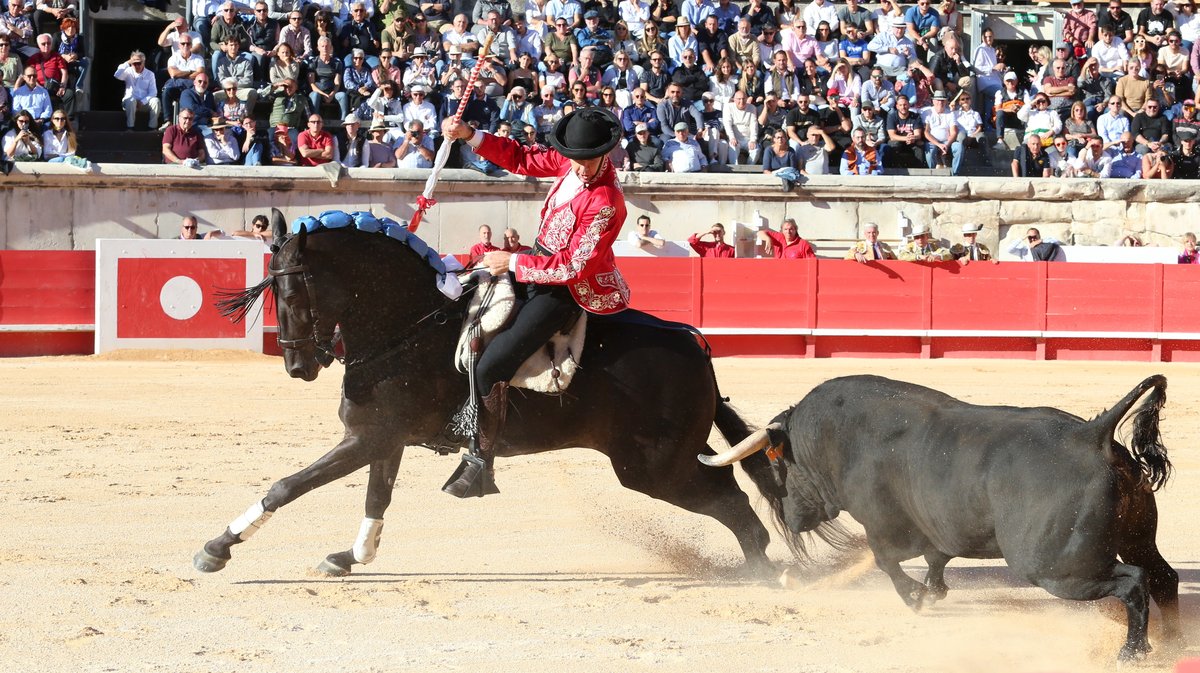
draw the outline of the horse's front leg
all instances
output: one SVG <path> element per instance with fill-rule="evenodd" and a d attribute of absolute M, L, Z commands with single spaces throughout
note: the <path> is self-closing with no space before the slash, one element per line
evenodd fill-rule
<path fill-rule="evenodd" d="M 395 481 L 403 454 L 403 447 L 398 447 L 388 457 L 371 462 L 365 505 L 365 515 L 360 527 L 357 539 L 351 549 L 331 554 L 317 566 L 317 570 L 327 576 L 338 577 L 349 575 L 353 564 L 367 564 L 374 560 L 377 552 L 383 526 L 383 516 L 391 502 Z"/>
<path fill-rule="evenodd" d="M 203 572 L 215 572 L 223 569 L 231 557 L 231 547 L 247 540 L 266 523 L 275 511 L 312 490 L 352 473 L 376 459 L 381 447 L 389 448 L 382 444 L 354 434 L 348 436 L 332 450 L 308 467 L 273 484 L 266 496 L 252 505 L 240 516 L 233 521 L 221 535 L 207 542 L 194 557 L 194 567 Z"/>

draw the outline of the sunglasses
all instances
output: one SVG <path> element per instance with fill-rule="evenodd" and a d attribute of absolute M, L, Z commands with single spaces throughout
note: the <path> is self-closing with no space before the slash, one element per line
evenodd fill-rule
<path fill-rule="evenodd" d="M 52 121 L 66 121 L 67 117 L 58 116 L 54 116 L 56 117 L 52 117 Z"/>
<path fill-rule="evenodd" d="M 184 226 L 183 229 L 188 230 L 194 230 L 198 229 L 198 226 L 194 225 L 187 225 L 189 226 Z"/>

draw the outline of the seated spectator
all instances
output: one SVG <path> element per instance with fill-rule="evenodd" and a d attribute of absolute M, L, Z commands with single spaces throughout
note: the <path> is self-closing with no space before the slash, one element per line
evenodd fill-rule
<path fill-rule="evenodd" d="M 272 99 L 272 107 L 269 120 L 271 125 L 277 127 L 282 125 L 290 129 L 292 133 L 298 133 L 308 115 L 308 101 L 298 90 L 297 82 L 292 79 L 286 79 L 274 86 L 275 90 Z"/>
<path fill-rule="evenodd" d="M 1174 169 L 1172 177 L 1176 179 L 1200 179 L 1200 155 L 1196 153 L 1197 139 L 1197 134 L 1184 135 L 1170 159 Z"/>
<path fill-rule="evenodd" d="M 990 261 L 996 264 L 1000 261 L 995 259 L 986 245 L 978 242 L 977 238 L 984 225 L 980 223 L 966 223 L 962 227 L 963 242 L 952 245 L 950 249 L 952 257 L 964 266 L 973 261 Z"/>
<path fill-rule="evenodd" d="M 1065 136 L 1059 135 L 1052 138 L 1051 146 L 1044 148 L 1044 152 L 1049 160 L 1051 169 L 1051 175 L 1055 177 L 1072 177 L 1073 171 L 1070 164 L 1070 157 L 1068 151 L 1068 142 Z"/>
<path fill-rule="evenodd" d="M 653 135 L 661 135 L 661 128 L 656 108 L 648 102 L 646 91 L 639 87 L 631 92 L 631 104 L 623 109 L 621 115 L 622 125 L 627 141 L 634 140 L 635 130 L 638 124 L 645 124 Z M 543 98 L 547 90 L 543 89 Z"/>
<path fill-rule="evenodd" d="M 846 148 L 840 161 L 839 170 L 839 175 L 881 175 L 883 170 L 883 158 L 885 146 L 879 145 L 875 139 L 867 135 L 863 128 L 855 128 L 851 133 L 852 144 Z"/>
<path fill-rule="evenodd" d="M 171 118 L 174 105 L 183 92 L 194 87 L 194 78 L 205 71 L 205 65 L 202 57 L 192 52 L 192 43 L 185 39 L 179 42 L 179 53 L 168 59 L 167 70 L 170 78 L 163 85 L 161 91 L 161 109 L 166 117 Z"/>
<path fill-rule="evenodd" d="M 198 167 L 204 164 L 207 158 L 203 137 L 195 125 L 195 116 L 193 111 L 184 109 L 178 116 L 177 123 L 167 127 L 162 139 L 162 150 L 164 163 L 171 164 L 180 164 L 192 167 Z"/>
<path fill-rule="evenodd" d="M 363 49 L 355 49 L 351 54 L 351 65 L 342 71 L 342 86 L 347 99 L 347 106 L 343 108 L 342 115 L 348 114 L 348 111 L 358 111 L 363 104 L 374 92 L 376 87 L 371 68 L 366 64 L 367 54 Z"/>
<path fill-rule="evenodd" d="M 35 70 L 31 67 L 26 66 L 11 93 L 11 109 L 14 114 L 23 111 L 29 111 L 35 123 L 32 131 L 37 132 L 46 126 L 53 110 L 50 96 L 46 89 L 38 83 Z"/>
<path fill-rule="evenodd" d="M 342 131 L 335 139 L 338 143 L 339 150 L 337 155 L 342 166 L 347 168 L 368 167 L 365 155 L 366 138 L 360 133 L 361 127 L 361 120 L 352 112 L 343 119 Z M 389 146 L 389 156 L 392 150 Z"/>
<path fill-rule="evenodd" d="M 328 37 L 321 36 L 317 41 L 317 54 L 310 59 L 306 67 L 310 91 L 309 96 L 310 109 L 320 114 L 323 105 L 331 104 L 337 106 L 342 118 L 349 114 L 351 109 L 358 107 L 350 104 L 343 86 L 343 76 L 344 66 L 342 60 L 335 56 L 333 41 Z M 362 64 L 361 58 L 357 63 Z"/>
<path fill-rule="evenodd" d="M 1197 247 L 1197 238 L 1195 234 L 1191 232 L 1187 232 L 1182 237 L 1182 250 L 1178 256 L 1178 264 L 1200 264 L 1200 251 Z"/>
<path fill-rule="evenodd" d="M 1142 62 L 1132 58 L 1125 66 L 1125 75 L 1117 80 L 1115 94 L 1121 101 L 1123 111 L 1128 115 L 1132 116 L 1136 114 L 1150 97 L 1151 84 L 1144 76 Z"/>
<path fill-rule="evenodd" d="M 763 152 L 762 169 L 764 174 L 770 174 L 780 178 L 784 192 L 791 192 L 800 176 L 796 155 L 788 142 L 787 136 L 783 130 L 776 130 L 772 137 L 772 145 Z"/>
<path fill-rule="evenodd" d="M 715 95 L 706 91 L 701 96 L 703 109 L 699 113 L 700 121 L 696 139 L 701 145 L 704 150 L 706 158 L 710 164 L 727 164 L 729 155 L 729 144 L 723 136 L 722 113 L 715 106 Z"/>
<path fill-rule="evenodd" d="M 417 119 L 408 122 L 408 131 L 397 142 L 395 153 L 398 168 L 432 168 L 434 156 L 434 141 L 426 131 L 423 123 Z"/>
<path fill-rule="evenodd" d="M 708 93 L 709 85 L 708 75 L 704 71 L 702 66 L 698 64 L 695 51 L 691 49 L 685 49 L 681 55 L 682 63 L 672 72 L 672 83 L 681 87 L 684 99 L 691 101 L 699 101 L 704 93 Z"/>
<path fill-rule="evenodd" d="M 242 44 L 237 37 L 230 35 L 221 45 L 221 51 L 215 58 L 215 77 L 213 81 L 221 84 L 222 88 L 220 92 L 214 92 L 218 105 L 222 105 L 231 94 L 238 100 L 246 104 L 248 110 L 253 110 L 257 98 L 255 70 L 255 61 L 249 53 L 241 50 Z M 238 120 L 241 116 L 228 118 Z"/>
<path fill-rule="evenodd" d="M 1128 131 L 1121 135 L 1120 143 L 1108 149 L 1108 162 L 1100 177 L 1105 178 L 1138 179 L 1142 178 L 1141 171 L 1142 165 L 1141 156 L 1136 152 L 1134 136 Z"/>
<path fill-rule="evenodd" d="M 630 169 L 636 172 L 663 172 L 666 168 L 661 152 L 662 148 L 656 134 L 652 134 L 646 122 L 639 122 L 635 127 L 635 138 L 628 143 L 626 150 L 630 163 Z"/>
<path fill-rule="evenodd" d="M 254 20 L 248 24 L 247 29 L 249 37 L 248 51 L 252 56 L 254 62 L 255 78 L 255 85 L 268 83 L 268 73 L 274 51 L 278 43 L 280 28 L 278 18 L 272 15 L 268 3 L 263 0 L 258 0 L 254 5 Z"/>
<path fill-rule="evenodd" d="M 373 57 L 378 56 L 381 44 L 378 30 L 372 21 L 370 14 L 374 9 L 374 2 L 369 5 L 363 2 L 353 2 L 350 6 L 350 15 L 349 20 L 341 24 L 338 34 L 340 53 L 344 54 L 352 52 L 357 49 Z"/>
<path fill-rule="evenodd" d="M 1051 177 L 1051 168 L 1049 159 L 1043 149 L 1041 138 L 1035 133 L 1026 134 L 1025 144 L 1017 148 L 1014 152 L 1011 168 L 1013 177 Z"/>
<path fill-rule="evenodd" d="M 645 91 L 647 99 L 656 106 L 662 103 L 665 99 L 667 91 L 672 81 L 670 72 L 667 66 L 667 57 L 659 52 L 655 52 L 646 57 L 645 63 L 649 67 L 644 67 L 640 79 L 640 84 Z"/>
<path fill-rule="evenodd" d="M 230 236 L 241 238 L 252 238 L 257 239 L 268 245 L 273 244 L 274 236 L 267 216 L 263 214 L 257 214 L 252 220 L 251 226 L 248 230 L 244 230 L 229 232 Z"/>
<path fill-rule="evenodd" d="M 271 163 L 275 165 L 292 166 L 298 165 L 299 157 L 296 144 L 292 137 L 292 129 L 285 124 L 279 124 L 274 127 L 271 146 Z"/>
<path fill-rule="evenodd" d="M 1087 116 L 1087 109 L 1082 101 L 1075 101 L 1070 108 L 1070 114 L 1063 127 L 1064 133 L 1068 143 L 1067 148 L 1068 157 L 1075 158 L 1080 150 L 1093 138 L 1098 138 L 1095 128 Z"/>
<path fill-rule="evenodd" d="M 1157 153 L 1165 150 L 1170 152 L 1173 133 L 1172 123 L 1161 112 L 1161 105 L 1157 100 L 1149 99 L 1143 105 L 1142 110 L 1135 114 L 1130 124 L 1130 131 L 1133 135 L 1136 142 L 1136 149 L 1139 154 Z"/>
<path fill-rule="evenodd" d="M 651 228 L 651 218 L 647 215 L 643 214 L 637 218 L 634 230 L 630 231 L 627 237 L 627 242 L 631 245 L 642 247 L 649 245 L 659 249 L 663 248 L 666 242 L 657 232 Z"/>
<path fill-rule="evenodd" d="M 43 159 L 48 162 L 57 163 L 65 162 L 76 154 L 77 144 L 76 136 L 70 124 L 69 119 L 65 110 L 56 110 L 52 115 L 50 128 L 46 129 L 42 135 Z"/>
<path fill-rule="evenodd" d="M 667 170 L 676 173 L 706 172 L 707 162 L 699 145 L 690 135 L 688 124 L 682 120 L 673 125 L 675 137 L 664 144 L 662 151 L 663 160 Z"/>
<path fill-rule="evenodd" d="M 12 50 L 26 60 L 38 53 L 34 40 L 36 34 L 23 0 L 9 0 L 8 5 L 9 12 L 0 13 L 0 33 L 10 38 Z"/>
<path fill-rule="evenodd" d="M 894 108 L 894 101 L 896 96 L 894 84 L 885 78 L 882 68 L 876 66 L 871 70 L 869 78 L 863 83 L 860 89 L 860 104 L 871 104 L 875 110 L 879 111 L 881 116 L 884 116 Z"/>
<path fill-rule="evenodd" d="M 907 97 L 897 96 L 895 109 L 889 113 L 885 128 L 888 134 L 887 151 L 888 162 L 900 167 L 927 168 L 925 152 L 925 129 L 920 115 L 911 109 Z"/>
<path fill-rule="evenodd" d="M 38 52 L 26 60 L 26 66 L 34 68 L 38 82 L 48 91 L 55 107 L 65 109 L 72 115 L 74 111 L 74 88 L 71 84 L 67 61 L 53 48 L 53 37 L 48 34 L 37 35 Z"/>
<path fill-rule="evenodd" d="M 1141 175 L 1143 179 L 1169 179 L 1173 178 L 1174 166 L 1172 160 L 1172 150 L 1168 144 L 1156 150 L 1152 150 L 1142 154 L 1142 160 Z"/>
<path fill-rule="evenodd" d="M 725 230 L 723 225 L 717 222 L 708 231 L 693 233 L 688 239 L 689 246 L 701 257 L 710 258 L 736 258 L 734 247 L 724 242 Z M 706 241 L 706 237 L 712 239 Z"/>
<path fill-rule="evenodd" d="M 1020 111 L 1026 107 L 1026 100 L 1027 92 L 1020 87 L 1019 79 L 1016 73 L 1012 71 L 1008 71 L 1003 75 L 1001 88 L 995 93 L 993 109 L 997 133 L 997 147 L 1007 147 L 1005 140 L 1005 132 L 1010 129 L 1016 131 L 1025 130 L 1025 123 L 1019 115 Z"/>
<path fill-rule="evenodd" d="M 240 121 L 241 130 L 238 134 L 241 139 L 241 146 L 242 164 L 248 166 L 257 166 L 270 162 L 272 157 L 270 144 L 270 140 L 265 133 L 259 134 L 256 119 L 250 115 L 244 115 Z"/>
<path fill-rule="evenodd" d="M 232 121 L 241 119 L 251 112 L 252 108 L 239 99 L 239 89 L 236 79 L 228 78 L 220 83 L 220 90 L 214 92 L 214 99 L 217 104 L 217 111 L 216 116 Z"/>
<path fill-rule="evenodd" d="M 402 107 L 402 113 L 403 123 L 408 126 L 415 121 L 420 122 L 423 134 L 427 136 L 435 136 L 438 120 L 437 110 L 427 99 L 428 91 L 424 85 L 415 85 L 411 92 L 411 100 Z M 494 128 L 494 123 L 489 127 Z"/>
<path fill-rule="evenodd" d="M 1076 100 L 1077 86 L 1076 77 L 1069 71 L 1067 62 L 1061 58 L 1057 58 L 1051 64 L 1050 72 L 1044 76 L 1041 82 L 1040 93 L 1048 97 L 1049 103 L 1048 111 L 1058 115 L 1061 120 L 1065 119 L 1069 113 L 1070 106 Z"/>
<path fill-rule="evenodd" d="M 513 228 L 506 228 L 503 233 L 504 245 L 502 250 L 515 254 L 532 254 L 534 249 L 521 243 L 519 233 Z"/>
<path fill-rule="evenodd" d="M 335 145 L 331 134 L 324 129 L 324 123 L 320 115 L 314 112 L 309 115 L 307 121 L 307 128 L 298 135 L 297 142 L 298 163 L 302 166 L 316 166 L 333 161 Z"/>
<path fill-rule="evenodd" d="M 224 119 L 219 119 L 210 126 L 211 134 L 205 140 L 207 158 L 209 165 L 232 165 L 237 164 L 241 157 L 241 145 L 230 131 L 228 124 Z"/>
<path fill-rule="evenodd" d="M 914 225 L 910 240 L 902 246 L 897 254 L 899 259 L 903 261 L 918 261 L 933 262 L 948 261 L 952 259 L 951 251 L 942 247 L 939 242 L 931 239 L 931 231 L 928 224 Z"/>
<path fill-rule="evenodd" d="M 391 128 L 381 123 L 376 123 L 369 131 L 370 138 L 364 145 L 362 158 L 363 166 L 371 168 L 394 168 L 396 164 L 396 148 L 388 141 L 387 135 Z"/>
<path fill-rule="evenodd" d="M 268 70 L 268 82 L 274 90 L 286 80 L 289 79 L 299 82 L 300 78 L 301 63 L 295 58 L 293 48 L 287 43 L 282 41 L 276 46 L 276 51 Z"/>
<path fill-rule="evenodd" d="M 958 126 L 954 111 L 949 109 L 946 91 L 935 91 L 932 99 L 933 105 L 922 113 L 922 124 L 925 128 L 926 150 L 926 163 L 929 169 L 950 164 L 952 175 L 959 175 L 962 158 L 962 144 L 958 137 Z"/>
<path fill-rule="evenodd" d="M 499 119 L 511 122 L 521 122 L 522 127 L 526 124 L 534 124 L 533 109 L 533 104 L 526 99 L 527 93 L 523 86 L 514 86 L 505 97 L 500 109 Z"/>
<path fill-rule="evenodd" d="M 119 65 L 114 75 L 115 79 L 122 81 L 125 85 L 125 91 L 122 103 L 126 116 L 127 129 L 133 129 L 137 110 L 142 109 L 148 110 L 150 128 L 157 129 L 161 110 L 154 73 L 145 68 L 145 55 L 140 51 L 133 51 L 127 60 Z"/>
<path fill-rule="evenodd" d="M 469 260 L 466 266 L 468 268 L 474 267 L 485 254 L 489 252 L 500 250 L 492 241 L 492 230 L 489 225 L 485 224 L 479 227 L 478 232 L 478 236 L 479 242 L 472 246 L 469 251 Z"/>
<path fill-rule="evenodd" d="M 1109 155 L 1104 151 L 1103 142 L 1099 137 L 1091 137 L 1086 144 L 1069 163 L 1070 170 L 1069 177 L 1084 177 L 1099 178 L 1106 168 L 1109 161 Z"/>
<path fill-rule="evenodd" d="M 866 223 L 863 227 L 863 239 L 852 245 L 843 258 L 847 260 L 853 259 L 862 264 L 872 261 L 883 260 L 893 260 L 898 259 L 888 244 L 879 240 L 879 229 L 876 223 Z"/>
<path fill-rule="evenodd" d="M 467 68 L 473 67 L 480 44 L 476 35 L 468 29 L 468 17 L 464 14 L 459 14 L 454 17 L 451 28 L 442 32 L 443 49 L 448 52 L 455 46 L 461 50 L 463 63 Z"/>
<path fill-rule="evenodd" d="M 533 125 L 535 129 L 536 142 L 544 144 L 548 135 L 563 116 L 562 110 L 555 98 L 555 89 L 548 85 L 542 87 L 540 93 L 540 103 L 532 109 Z M 654 110 L 649 109 L 650 118 L 658 122 L 654 117 Z M 637 97 L 637 91 L 633 94 Z"/>
<path fill-rule="evenodd" d="M 1197 119 L 1195 101 L 1189 98 L 1183 101 L 1180 108 L 1181 112 L 1180 116 L 1175 117 L 1173 121 L 1173 144 L 1178 146 L 1183 137 L 1200 135 L 1200 119 Z"/>
<path fill-rule="evenodd" d="M 405 104 L 397 89 L 398 85 L 391 81 L 384 81 L 366 102 L 367 109 L 371 111 L 373 117 L 382 120 L 386 125 L 393 126 L 403 125 L 404 119 L 403 113 Z M 456 80 L 453 85 L 453 99 L 449 95 L 442 100 L 447 105 L 444 112 L 445 116 L 452 116 L 457 109 L 458 103 L 465 85 L 465 80 Z"/>
<path fill-rule="evenodd" d="M 209 89 L 209 75 L 201 71 L 192 81 L 193 86 L 180 94 L 179 102 L 180 110 L 189 110 L 195 114 L 195 125 L 207 127 L 213 118 L 217 116 L 217 107 L 214 95 Z"/>
<path fill-rule="evenodd" d="M 804 141 L 794 148 L 798 171 L 804 176 L 829 174 L 829 155 L 837 148 L 833 140 L 823 128 L 816 125 L 808 127 Z"/>
<path fill-rule="evenodd" d="M 78 16 L 77 0 L 43 0 L 36 3 L 36 9 L 33 13 L 33 18 L 32 22 L 37 32 L 42 33 L 49 33 L 61 28 L 62 24 Z"/>
<path fill-rule="evenodd" d="M 730 148 L 730 158 L 733 165 L 743 164 L 742 158 L 745 154 L 745 163 L 760 164 L 758 139 L 760 131 L 757 108 L 749 104 L 749 96 L 744 92 L 739 90 L 734 92 L 731 103 L 724 106 L 722 113 L 722 123 Z"/>
<path fill-rule="evenodd" d="M 761 249 L 761 255 L 773 257 L 777 259 L 807 259 L 816 257 L 815 251 L 811 244 L 799 236 L 797 224 L 793 218 L 785 218 L 782 223 L 780 233 L 767 228 L 758 231 L 756 235 L 756 243 Z"/>
<path fill-rule="evenodd" d="M 12 48 L 12 37 L 8 35 L 0 35 L 0 88 L 6 88 L 11 89 L 15 87 L 17 78 L 22 75 L 22 64 L 21 59 Z"/>
<path fill-rule="evenodd" d="M 1098 118 L 1096 123 L 1097 131 L 1104 144 L 1105 150 L 1120 144 L 1122 135 L 1130 130 L 1130 118 L 1123 112 L 1121 99 L 1114 95 L 1107 102 L 1107 111 Z"/>
<path fill-rule="evenodd" d="M 1024 122 L 1026 134 L 1036 134 L 1042 137 L 1055 137 L 1062 131 L 1062 119 L 1057 112 L 1050 109 L 1050 97 L 1042 93 L 1035 95 L 1030 105 L 1022 108 L 1018 114 L 1018 118 Z"/>
<path fill-rule="evenodd" d="M 633 93 L 641 87 L 640 80 L 640 75 L 627 53 L 620 51 L 615 53 L 613 62 L 604 72 L 602 76 L 602 85 L 611 87 L 615 92 L 615 102 L 623 108 L 629 107 L 633 102 Z"/>
<path fill-rule="evenodd" d="M 3 137 L 3 156 L 15 161 L 28 162 L 40 161 L 42 154 L 42 144 L 34 127 L 34 120 L 29 110 L 22 110 L 15 115 L 12 128 Z"/>
<path fill-rule="evenodd" d="M 282 46 L 287 45 L 287 59 L 281 63 L 290 64 L 302 60 L 307 60 L 313 56 L 313 44 L 311 31 L 302 22 L 303 16 L 301 10 L 297 9 L 288 13 L 288 23 L 281 28 L 278 35 L 276 50 L 276 61 L 272 64 L 272 68 L 279 63 L 282 55 Z M 285 73 L 278 78 L 282 79 L 287 77 L 296 78 L 299 73 Z M 270 77 L 272 85 L 276 82 L 276 77 L 274 73 Z M 318 20 L 322 15 L 318 13 Z"/>

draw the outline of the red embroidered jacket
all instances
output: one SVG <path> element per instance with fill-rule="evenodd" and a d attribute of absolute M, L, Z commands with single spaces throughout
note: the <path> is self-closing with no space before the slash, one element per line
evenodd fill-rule
<path fill-rule="evenodd" d="M 615 313 L 628 307 L 629 289 L 615 266 L 612 246 L 622 227 L 626 216 L 624 197 L 611 161 L 605 161 L 600 175 L 565 204 L 553 208 L 553 198 L 570 169 L 570 160 L 552 149 L 541 147 L 526 147 L 510 139 L 485 134 L 476 153 L 512 173 L 538 177 L 557 177 L 543 206 L 537 240 L 550 256 L 517 254 L 515 266 L 517 281 L 538 284 L 566 285 L 579 305 L 587 311 L 600 314 Z"/>

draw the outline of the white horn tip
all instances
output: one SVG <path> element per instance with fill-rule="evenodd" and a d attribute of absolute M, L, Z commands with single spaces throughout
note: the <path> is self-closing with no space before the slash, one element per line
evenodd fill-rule
<path fill-rule="evenodd" d="M 707 466 L 714 467 L 723 466 L 723 464 L 718 461 L 719 456 L 712 456 L 705 454 L 698 454 L 697 459 L 703 464 Z"/>

